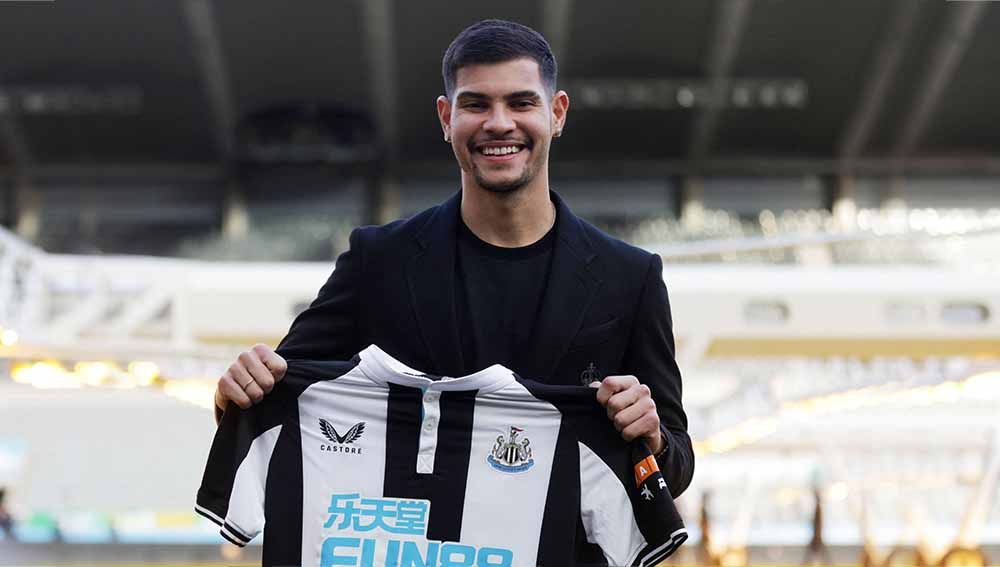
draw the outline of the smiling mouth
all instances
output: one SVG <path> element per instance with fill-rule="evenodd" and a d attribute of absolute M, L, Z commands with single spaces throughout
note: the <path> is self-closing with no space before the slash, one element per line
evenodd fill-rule
<path fill-rule="evenodd" d="M 501 158 L 515 155 L 527 149 L 527 145 L 523 143 L 513 142 L 492 142 L 479 145 L 474 148 L 474 152 L 492 158 Z"/>

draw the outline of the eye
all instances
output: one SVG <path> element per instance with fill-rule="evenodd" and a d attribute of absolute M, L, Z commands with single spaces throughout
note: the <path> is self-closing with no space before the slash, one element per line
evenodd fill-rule
<path fill-rule="evenodd" d="M 512 103 L 513 108 L 528 108 L 534 106 L 534 101 L 527 99 L 523 99 L 521 100 L 517 100 Z"/>

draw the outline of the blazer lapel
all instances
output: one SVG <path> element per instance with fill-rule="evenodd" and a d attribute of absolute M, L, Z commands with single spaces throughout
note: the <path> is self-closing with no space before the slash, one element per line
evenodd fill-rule
<path fill-rule="evenodd" d="M 524 355 L 518 357 L 518 368 L 526 377 L 546 381 L 554 371 L 567 350 L 571 340 L 576 334 L 601 284 L 593 262 L 596 256 L 579 220 L 569 209 L 555 192 L 549 192 L 557 209 L 556 242 L 540 312 L 533 328 L 531 346 Z"/>
<path fill-rule="evenodd" d="M 444 202 L 416 235 L 419 251 L 408 261 L 406 271 L 412 303 L 425 344 L 429 351 L 429 357 L 437 368 L 421 370 L 444 375 L 457 376 L 462 374 L 464 363 L 459 335 L 455 302 L 455 261 L 457 225 L 461 200 L 461 191 Z"/>

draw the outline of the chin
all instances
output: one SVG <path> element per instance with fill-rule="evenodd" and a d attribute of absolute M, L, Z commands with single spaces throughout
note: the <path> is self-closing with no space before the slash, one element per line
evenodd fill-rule
<path fill-rule="evenodd" d="M 489 179 L 481 176 L 477 176 L 477 184 L 484 189 L 492 193 L 503 194 L 507 194 L 515 192 L 524 187 L 532 180 L 527 176 L 521 176 L 516 178 L 504 179 Z"/>

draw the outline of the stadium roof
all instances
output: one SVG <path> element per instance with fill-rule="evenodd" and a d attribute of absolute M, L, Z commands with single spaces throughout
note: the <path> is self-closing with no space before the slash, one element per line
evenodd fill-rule
<path fill-rule="evenodd" d="M 940 0 L 742 0 L 686 1 L 639 0 L 622 5 L 580 0 L 511 0 L 500 4 L 480 1 L 309 0 L 286 4 L 267 0 L 71 1 L 0 3 L 0 131 L 0 172 L 75 173 L 118 168 L 212 174 L 261 153 L 247 150 L 247 136 L 260 135 L 260 113 L 288 111 L 289 121 L 315 120 L 305 133 L 320 137 L 320 161 L 347 162 L 371 158 L 355 141 L 323 139 L 324 128 L 369 128 L 379 162 L 419 175 L 453 170 L 452 154 L 441 139 L 433 102 L 442 89 L 439 60 L 455 33 L 478 18 L 505 17 L 536 27 L 549 38 L 560 62 L 560 83 L 569 90 L 572 103 L 567 132 L 555 149 L 554 173 L 645 172 L 834 173 L 840 171 L 1000 172 L 1000 127 L 1000 67 L 1000 7 L 987 2 L 947 2 Z M 296 147 L 299 159 L 308 159 L 308 147 Z"/>

